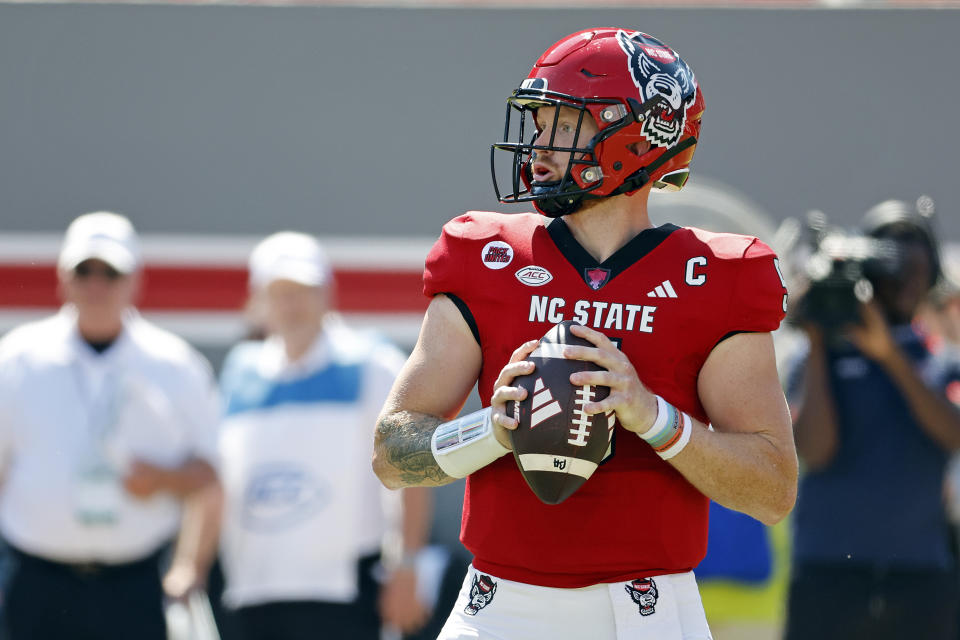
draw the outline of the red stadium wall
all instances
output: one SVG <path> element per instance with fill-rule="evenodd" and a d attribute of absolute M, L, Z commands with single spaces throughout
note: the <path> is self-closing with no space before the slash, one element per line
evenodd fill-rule
<path fill-rule="evenodd" d="M 195 342 L 203 344 L 226 344 L 242 336 L 244 324 L 243 311 L 248 295 L 246 257 L 258 238 L 218 237 L 208 244 L 198 236 L 174 236 L 152 237 L 143 237 L 145 266 L 143 284 L 138 306 L 144 314 Z M 330 238 L 324 242 L 333 262 L 337 307 L 347 320 L 379 329 L 403 343 L 412 343 L 427 303 L 421 292 L 423 260 L 430 245 L 430 240 L 388 240 L 369 238 Z M 0 333 L 19 323 L 54 312 L 58 308 L 56 266 L 59 238 L 44 234 L 19 234 L 0 237 Z"/>

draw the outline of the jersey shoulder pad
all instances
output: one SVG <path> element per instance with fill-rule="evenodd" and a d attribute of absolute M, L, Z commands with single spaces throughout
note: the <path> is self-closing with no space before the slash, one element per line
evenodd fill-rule
<path fill-rule="evenodd" d="M 476 211 L 469 211 L 449 221 L 443 228 L 443 234 L 465 240 L 506 239 L 521 234 L 530 234 L 535 227 L 543 225 L 542 218 L 535 214 L 507 214 L 494 212 Z"/>
<path fill-rule="evenodd" d="M 755 237 L 740 234 L 713 232 L 688 226 L 694 237 L 702 243 L 711 257 L 718 258 L 722 260 L 736 260 L 744 257 L 752 251 L 752 247 L 757 244 L 765 247 L 767 246 Z"/>
<path fill-rule="evenodd" d="M 490 212 L 471 211 L 453 219 L 444 225 L 440 238 L 435 242 L 426 259 L 424 274 L 424 295 L 431 297 L 439 293 L 452 293 L 460 295 L 460 289 L 468 283 L 468 272 L 484 264 L 510 264 L 514 249 L 530 242 L 536 228 L 543 225 L 542 217 L 535 214 L 506 214 Z"/>
<path fill-rule="evenodd" d="M 776 330 L 785 315 L 787 305 L 787 289 L 776 254 L 769 246 L 756 237 L 729 233 L 717 233 L 689 227 L 710 262 L 722 265 L 720 282 L 726 291 L 725 298 L 730 302 L 723 332 L 766 332 Z"/>

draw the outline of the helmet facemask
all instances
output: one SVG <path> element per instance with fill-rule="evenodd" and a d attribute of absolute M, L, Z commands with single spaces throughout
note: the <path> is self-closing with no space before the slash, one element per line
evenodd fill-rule
<path fill-rule="evenodd" d="M 662 97 L 657 96 L 642 104 L 630 98 L 625 105 L 622 100 L 602 98 L 581 98 L 553 92 L 522 87 L 508 99 L 503 141 L 491 146 L 491 168 L 496 195 L 499 201 L 506 203 L 532 202 L 541 213 L 552 218 L 567 215 L 580 209 L 586 200 L 632 192 L 644 186 L 653 172 L 677 153 L 687 148 L 687 144 L 678 145 L 669 150 L 652 145 L 641 156 L 629 150 L 634 143 L 649 145 L 643 126 L 653 112 L 664 108 Z M 538 150 L 570 154 L 561 180 L 538 182 L 533 179 L 532 166 Z M 569 147 L 556 146 L 554 142 L 561 106 L 577 109 L 579 113 L 573 145 Z M 534 144 L 540 133 L 535 116 L 540 107 L 555 107 L 550 139 L 547 144 Z M 510 189 L 502 189 L 497 176 L 497 150 L 509 152 Z M 588 141 L 581 128 L 585 118 L 592 118 L 601 130 Z M 666 182 L 657 181 L 656 188 L 674 188 L 670 180 L 680 180 L 678 188 L 685 182 L 687 171 L 681 176 L 665 176 Z M 626 176 L 616 183 L 605 184 L 606 176 L 615 173 Z M 614 159 L 604 163 L 604 155 Z"/>
<path fill-rule="evenodd" d="M 580 98 L 523 86 L 508 99 L 503 141 L 491 146 L 491 169 L 497 199 L 505 203 L 533 202 L 544 215 L 558 217 L 576 211 L 593 192 L 604 187 L 603 171 L 597 158 L 598 145 L 613 133 L 627 124 L 625 107 L 616 100 Z M 541 182 L 534 180 L 532 166 L 538 152 L 545 152 L 569 154 L 561 179 Z M 573 143 L 568 147 L 555 145 L 556 132 L 562 106 L 578 110 L 578 118 Z M 542 132 L 536 123 L 536 111 L 542 107 L 555 107 L 549 139 L 546 144 L 534 144 Z M 593 118 L 596 110 L 606 113 L 608 119 L 625 121 L 602 129 L 590 139 L 583 130 L 583 123 L 588 118 Z M 500 163 L 502 172 L 510 175 L 510 189 L 502 189 L 497 170 L 498 150 L 509 153 L 509 166 L 505 167 Z M 533 84 L 528 80 L 524 85 Z"/>

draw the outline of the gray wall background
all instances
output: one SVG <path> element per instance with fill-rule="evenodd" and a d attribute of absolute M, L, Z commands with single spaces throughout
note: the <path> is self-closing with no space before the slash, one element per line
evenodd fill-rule
<path fill-rule="evenodd" d="M 956 180 L 956 107 L 960 102 L 960 84 L 956 80 L 960 10 L 566 9 L 553 10 L 0 4 L 0 230 L 60 231 L 75 214 L 102 207 L 125 211 L 143 231 L 262 233 L 289 226 L 319 233 L 436 235 L 442 222 L 465 209 L 497 209 L 488 174 L 488 147 L 502 132 L 504 102 L 543 49 L 563 35 L 588 26 L 628 25 L 651 32 L 677 48 L 698 74 L 708 106 L 693 175 L 715 178 L 748 195 L 778 220 L 820 207 L 839 223 L 854 224 L 869 206 L 882 198 L 929 193 L 938 203 L 944 239 L 960 239 L 960 180 Z"/>

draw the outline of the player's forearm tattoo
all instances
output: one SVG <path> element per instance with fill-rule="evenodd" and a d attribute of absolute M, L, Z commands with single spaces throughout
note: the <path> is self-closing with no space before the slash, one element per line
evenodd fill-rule
<path fill-rule="evenodd" d="M 382 456 L 394 473 L 394 478 L 405 486 L 438 486 L 447 484 L 455 480 L 444 472 L 438 465 L 431 451 L 431 436 L 442 420 L 434 416 L 410 412 L 396 412 L 382 417 L 377 425 L 376 447 L 378 456 Z"/>

